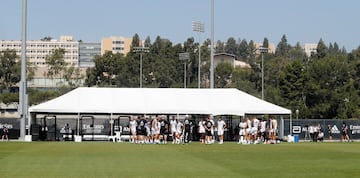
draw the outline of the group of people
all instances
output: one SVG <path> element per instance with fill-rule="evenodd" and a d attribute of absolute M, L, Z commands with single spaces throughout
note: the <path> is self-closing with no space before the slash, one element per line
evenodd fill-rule
<path fill-rule="evenodd" d="M 169 124 L 164 116 L 159 116 L 155 117 L 152 119 L 149 117 L 141 117 L 135 118 L 133 115 L 130 119 L 129 128 L 130 126 L 130 142 L 133 143 L 137 143 L 144 144 L 142 143 L 157 144 L 163 143 L 165 144 L 167 143 L 167 139 Z"/>
<path fill-rule="evenodd" d="M 268 120 L 262 118 L 260 119 L 254 116 L 251 120 L 249 117 L 244 118 L 246 119 L 241 119 L 240 123 L 238 124 L 239 132 L 238 144 L 255 144 L 264 143 L 273 144 L 277 143 L 276 141 L 278 130 L 278 125 L 277 120 L 276 120 L 272 117 Z"/>
<path fill-rule="evenodd" d="M 312 124 L 314 125 L 309 125 L 308 127 L 308 131 L 312 142 L 319 142 L 317 141 L 322 142 L 324 139 L 324 133 L 323 129 L 320 124 Z M 331 128 L 330 128 L 329 132 L 330 134 L 331 132 Z M 331 127 L 330 124 L 329 127 Z M 332 135 L 331 133 L 330 135 Z"/>
<path fill-rule="evenodd" d="M 321 126 L 320 124 L 313 124 L 308 126 L 308 130 L 307 130 L 310 136 L 312 142 L 322 142 L 324 139 L 324 130 Z M 340 141 L 343 142 L 349 142 L 350 140 L 349 134 L 349 130 L 345 122 L 343 122 L 341 128 L 341 134 Z M 333 126 L 330 124 L 327 125 L 328 130 L 329 140 L 332 141 L 333 137 Z"/>
<path fill-rule="evenodd" d="M 169 122 L 167 120 L 165 116 L 147 117 L 136 117 L 131 116 L 129 125 L 130 131 L 130 143 L 147 144 L 167 144 L 168 135 L 171 135 L 172 139 L 172 144 L 187 144 L 191 142 L 193 138 L 195 125 L 188 115 L 185 119 L 181 120 L 174 116 L 172 116 Z M 200 136 L 200 140 L 202 144 L 215 144 L 215 130 L 219 139 L 219 144 L 223 144 L 224 137 L 223 137 L 226 126 L 225 122 L 222 118 L 218 118 L 217 124 L 215 124 L 214 120 L 209 117 L 205 118 L 207 119 L 202 119 L 199 123 L 198 128 L 198 132 Z"/>
<path fill-rule="evenodd" d="M 223 119 L 222 117 L 219 117 L 216 124 L 215 123 L 213 119 L 209 117 L 205 118 L 207 119 L 201 119 L 203 120 L 199 121 L 198 128 L 198 132 L 200 136 L 201 145 L 202 144 L 214 144 L 215 142 L 215 134 L 217 134 L 218 138 L 218 142 L 219 144 L 223 144 L 224 138 L 224 132 L 226 127 L 227 127 L 226 123 Z"/>

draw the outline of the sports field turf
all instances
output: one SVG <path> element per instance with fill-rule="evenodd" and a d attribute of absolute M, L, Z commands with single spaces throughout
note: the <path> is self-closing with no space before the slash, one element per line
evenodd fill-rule
<path fill-rule="evenodd" d="M 29 143 L 19 142 L 0 142 L 0 178 L 11 177 L 15 178 L 22 177 L 74 177 L 78 178 L 83 177 L 193 177 L 282 177 L 290 178 L 297 177 L 334 177 L 339 178 L 360 177 L 360 143 L 284 143 L 276 145 L 239 145 L 234 142 L 229 142 L 222 145 L 201 145 L 198 141 L 187 145 L 138 145 L 127 143 L 95 142 L 84 142 L 80 143 L 66 142 L 33 142 Z"/>

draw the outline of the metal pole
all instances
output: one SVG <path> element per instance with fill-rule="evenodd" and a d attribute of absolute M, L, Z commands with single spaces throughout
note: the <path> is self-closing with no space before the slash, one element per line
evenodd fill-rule
<path fill-rule="evenodd" d="M 199 30 L 199 52 L 198 67 L 198 88 L 201 88 L 201 33 Z"/>
<path fill-rule="evenodd" d="M 26 78 L 26 37 L 27 9 L 27 0 L 23 0 L 22 3 L 22 40 L 21 59 L 21 73 L 20 90 L 19 101 L 21 109 L 20 113 L 21 117 L 20 122 L 20 140 L 25 140 L 25 121 L 27 117 L 27 110 L 26 95 L 27 91 Z"/>
<path fill-rule="evenodd" d="M 292 135 L 292 114 L 290 114 L 290 121 L 289 126 L 290 124 L 289 128 L 290 126 L 290 135 Z"/>
<path fill-rule="evenodd" d="M 140 67 L 139 71 L 140 69 L 139 80 L 139 87 L 142 88 L 142 53 L 144 52 L 148 53 L 149 51 L 149 47 L 133 47 L 132 51 L 136 53 L 139 52 L 140 54 L 140 62 L 139 69 Z"/>
<path fill-rule="evenodd" d="M 211 0 L 211 53 L 210 70 L 210 88 L 214 88 L 214 0 Z"/>
<path fill-rule="evenodd" d="M 139 80 L 140 84 L 140 88 L 142 88 L 142 53 L 140 53 L 140 80 L 139 78 L 140 82 Z"/>
<path fill-rule="evenodd" d="M 192 30 L 198 32 L 199 38 L 199 46 L 198 51 L 199 49 L 198 67 L 198 88 L 201 88 L 201 33 L 205 32 L 204 28 L 204 24 L 200 22 L 193 22 L 192 25 Z"/>
<path fill-rule="evenodd" d="M 191 59 L 190 58 L 189 53 L 185 52 L 187 53 L 179 53 L 179 60 L 185 61 L 184 62 L 184 88 L 186 88 L 186 82 L 187 84 L 186 80 L 186 76 L 187 70 L 186 64 L 187 60 Z"/>
<path fill-rule="evenodd" d="M 186 64 L 186 60 L 184 63 L 184 88 L 186 88 L 186 71 L 187 69 Z"/>
<path fill-rule="evenodd" d="M 262 100 L 264 100 L 264 58 L 263 57 L 264 53 L 262 51 Z"/>

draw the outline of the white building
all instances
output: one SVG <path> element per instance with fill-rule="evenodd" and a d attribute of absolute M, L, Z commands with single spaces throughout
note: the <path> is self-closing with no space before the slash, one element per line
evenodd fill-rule
<path fill-rule="evenodd" d="M 28 61 L 38 67 L 46 67 L 45 58 L 49 55 L 51 55 L 54 50 L 61 48 L 65 50 L 64 59 L 69 65 L 74 65 L 78 68 L 79 60 L 79 42 L 73 41 L 73 36 L 61 36 L 59 41 L 53 39 L 48 41 L 36 40 L 27 41 L 26 46 L 27 44 L 26 54 Z M 0 51 L 3 51 L 7 49 L 12 49 L 16 50 L 17 55 L 21 57 L 21 41 L 7 40 L 0 40 Z"/>

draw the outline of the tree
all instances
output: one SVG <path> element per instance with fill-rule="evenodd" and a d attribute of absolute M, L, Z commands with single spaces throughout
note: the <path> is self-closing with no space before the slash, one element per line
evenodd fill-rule
<path fill-rule="evenodd" d="M 233 70 L 233 66 L 229 63 L 225 62 L 221 63 L 220 63 L 216 66 L 214 74 L 215 82 L 217 88 L 223 88 L 229 84 Z"/>
<path fill-rule="evenodd" d="M 0 86 L 1 94 L 3 89 L 9 89 L 15 87 L 18 82 L 20 81 L 20 77 L 21 63 L 17 61 L 18 56 L 16 55 L 16 51 L 7 49 L 7 50 L 0 52 Z"/>
<path fill-rule="evenodd" d="M 263 41 L 262 47 L 267 48 L 269 47 L 269 42 L 268 38 L 265 37 Z"/>
<path fill-rule="evenodd" d="M 328 48 L 327 47 L 322 39 L 320 39 L 317 46 L 317 58 L 322 59 L 320 58 L 324 58 L 328 52 Z"/>
<path fill-rule="evenodd" d="M 49 55 L 45 58 L 45 62 L 49 69 L 48 68 L 47 75 L 51 78 L 55 77 L 59 75 L 60 75 L 67 65 L 67 64 L 64 59 L 65 49 L 61 48 L 57 49 L 55 49 L 51 55 Z"/>
<path fill-rule="evenodd" d="M 70 87 L 73 87 L 80 86 L 80 79 L 84 78 L 83 77 L 81 74 L 80 68 L 74 66 L 76 65 L 74 64 L 72 65 L 64 70 L 64 77 L 65 79 L 68 83 Z"/>
<path fill-rule="evenodd" d="M 236 55 L 237 47 L 236 40 L 233 38 L 231 37 L 227 40 L 226 45 L 224 48 L 225 53 L 233 54 Z"/>
<path fill-rule="evenodd" d="M 289 52 L 290 48 L 289 44 L 287 42 L 286 35 L 283 35 L 280 42 L 278 43 L 277 48 L 275 54 L 277 56 L 287 56 Z"/>
<path fill-rule="evenodd" d="M 248 48 L 249 48 L 248 44 L 246 40 L 247 39 L 243 39 L 240 43 L 238 47 L 238 57 L 245 60 L 249 58 L 250 56 Z"/>
<path fill-rule="evenodd" d="M 237 67 L 233 70 L 231 78 L 231 87 L 233 87 L 248 93 L 253 95 L 257 95 L 259 94 L 257 90 L 256 91 L 255 83 L 251 82 L 251 77 L 253 74 L 253 70 L 250 68 L 243 68 Z"/>
<path fill-rule="evenodd" d="M 49 36 L 47 36 L 43 38 L 42 37 L 41 41 L 51 41 L 53 38 Z"/>
<path fill-rule="evenodd" d="M 307 59 L 306 53 L 304 51 L 299 42 L 294 46 L 296 47 L 290 48 L 289 55 L 289 60 L 299 60 L 297 59 L 303 60 Z"/>
<path fill-rule="evenodd" d="M 348 93 L 346 88 L 351 88 L 349 83 L 351 83 L 349 70 L 350 68 L 349 64 L 347 63 L 346 56 L 335 56 L 327 55 L 320 59 L 310 61 L 308 69 L 308 80 L 306 83 L 306 105 L 310 110 L 311 115 L 310 118 L 339 118 L 339 108 L 344 107 L 344 99 L 349 97 Z M 346 111 L 347 113 L 352 111 Z"/>
<path fill-rule="evenodd" d="M 304 88 L 306 80 L 305 69 L 305 65 L 301 62 L 303 61 L 298 59 L 293 61 L 285 66 L 284 71 L 283 69 L 280 73 L 279 82 L 279 87 L 281 96 L 285 101 L 284 105 L 290 107 L 294 112 L 297 108 L 303 111 L 306 107 L 304 101 L 303 102 L 305 88 Z"/>

